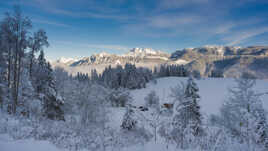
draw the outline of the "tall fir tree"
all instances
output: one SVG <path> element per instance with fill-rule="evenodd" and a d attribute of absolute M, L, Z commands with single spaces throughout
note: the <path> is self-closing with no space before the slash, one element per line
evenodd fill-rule
<path fill-rule="evenodd" d="M 200 107 L 198 103 L 200 98 L 199 94 L 198 93 L 199 90 L 196 83 L 194 81 L 193 77 L 190 76 L 187 82 L 186 88 L 180 87 L 184 89 L 184 93 L 182 94 L 181 92 L 173 90 L 172 92 L 176 94 L 171 95 L 174 97 L 175 101 L 175 111 L 172 124 L 173 126 L 172 136 L 175 142 L 179 144 L 180 144 L 181 148 L 186 148 L 186 145 L 190 142 L 187 142 L 187 138 L 188 139 L 192 136 L 194 137 L 202 135 L 203 131 L 202 126 L 202 117 L 200 111 Z"/>
<path fill-rule="evenodd" d="M 38 92 L 43 95 L 41 95 L 41 96 L 43 103 L 43 110 L 44 116 L 50 119 L 60 120 L 64 120 L 64 114 L 62 109 L 63 103 L 63 101 L 59 94 L 57 93 L 55 85 L 55 80 L 53 72 L 53 70 L 51 67 L 50 63 L 46 62 L 43 51 L 41 51 L 39 57 L 38 56 L 38 61 L 37 74 L 36 72 L 35 77 L 37 92 Z"/>
<path fill-rule="evenodd" d="M 200 110 L 200 105 L 198 104 L 200 99 L 200 95 L 198 93 L 199 89 L 192 76 L 190 76 L 188 80 L 185 92 L 185 100 L 187 100 L 184 105 L 187 109 L 186 110 L 189 117 L 188 117 L 193 123 L 191 124 L 194 124 L 192 128 L 194 131 L 194 135 L 198 135 L 200 134 L 202 130 L 201 126 L 202 122 L 202 116 Z"/>

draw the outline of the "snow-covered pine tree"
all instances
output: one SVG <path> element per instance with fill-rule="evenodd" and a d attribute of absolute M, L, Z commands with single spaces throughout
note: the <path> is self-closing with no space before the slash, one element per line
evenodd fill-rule
<path fill-rule="evenodd" d="M 125 64 L 125 76 L 123 78 L 124 82 L 123 83 L 125 88 L 134 89 L 138 87 L 137 84 L 138 86 L 138 79 L 137 81 L 138 75 L 138 73 L 136 71 L 136 66 L 131 64 L 127 64 L 129 63 Z"/>
<path fill-rule="evenodd" d="M 193 131 L 195 136 L 201 134 L 202 132 L 202 116 L 200 112 L 200 105 L 198 104 L 200 99 L 200 97 L 198 93 L 199 89 L 192 76 L 190 76 L 188 80 L 188 82 L 186 86 L 185 95 L 185 99 L 190 101 L 186 101 L 184 105 L 184 107 L 189 108 L 186 110 L 189 117 L 188 118 L 191 122 L 193 127 L 190 127 L 195 131 Z"/>
<path fill-rule="evenodd" d="M 44 52 L 42 51 L 41 50 L 38 58 L 37 61 L 37 66 L 34 68 L 36 69 L 35 74 L 35 79 L 34 79 L 35 81 L 36 89 L 38 93 L 40 92 L 44 92 L 46 87 L 46 80 L 47 70 L 46 61 L 44 56 Z"/>
<path fill-rule="evenodd" d="M 200 107 L 198 103 L 200 98 L 199 94 L 198 93 L 199 90 L 196 83 L 194 81 L 193 77 L 189 77 L 185 90 L 183 86 L 179 87 L 180 89 L 184 89 L 184 93 L 183 95 L 180 91 L 172 90 L 173 93 L 172 96 L 174 99 L 175 105 L 175 111 L 173 119 L 173 129 L 172 136 L 175 142 L 179 145 L 179 143 L 181 148 L 185 148 L 187 146 L 184 146 L 190 142 L 185 142 L 187 138 L 190 138 L 187 136 L 198 136 L 202 135 L 203 132 L 202 127 L 202 117 L 200 111 Z"/>
<path fill-rule="evenodd" d="M 64 113 L 62 108 L 64 104 L 64 103 L 61 96 L 57 93 L 55 85 L 54 75 L 53 74 L 53 70 L 51 67 L 50 63 L 47 63 L 47 72 L 48 70 L 47 78 L 48 88 L 49 88 L 47 92 L 44 105 L 45 105 L 45 114 L 48 118 L 53 119 L 60 120 L 64 120 Z"/>
<path fill-rule="evenodd" d="M 171 76 L 186 77 L 188 76 L 188 72 L 183 65 L 171 65 L 163 64 L 165 65 L 161 65 L 159 68 L 159 70 L 154 70 L 153 75 L 156 77 L 166 77 Z"/>
<path fill-rule="evenodd" d="M 97 72 L 96 69 L 92 69 L 91 72 L 91 76 L 90 77 L 91 81 L 94 81 L 95 82 L 99 80 L 99 77 Z"/>
<path fill-rule="evenodd" d="M 50 119 L 63 120 L 64 120 L 64 114 L 62 109 L 63 103 L 62 97 L 57 93 L 55 85 L 55 81 L 53 71 L 50 64 L 47 62 L 44 56 L 44 52 L 40 50 L 40 54 L 38 58 L 38 63 L 36 71 L 34 74 L 35 78 L 35 81 L 37 92 L 40 93 L 41 99 L 42 99 L 43 109 L 44 116 Z"/>

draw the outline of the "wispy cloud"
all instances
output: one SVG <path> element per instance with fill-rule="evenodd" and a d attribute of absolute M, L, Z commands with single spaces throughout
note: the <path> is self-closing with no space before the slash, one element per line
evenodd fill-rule
<path fill-rule="evenodd" d="M 105 49 L 115 50 L 122 51 L 126 51 L 130 50 L 130 48 L 125 46 L 119 45 L 111 45 L 107 44 L 109 45 L 103 44 L 87 44 L 85 45 L 89 48 L 101 49 Z"/>
<path fill-rule="evenodd" d="M 171 28 L 175 27 L 179 25 L 184 25 L 193 24 L 199 22 L 199 17 L 194 15 L 189 15 L 185 16 L 181 15 L 182 16 L 176 15 L 160 15 L 158 16 L 150 17 L 147 24 L 152 27 L 161 28 Z"/>
<path fill-rule="evenodd" d="M 23 3 L 23 5 L 26 5 L 40 8 L 42 10 L 52 14 L 62 15 L 71 17 L 80 18 L 91 18 L 106 19 L 119 20 L 123 21 L 129 19 L 130 17 L 129 15 L 121 12 L 119 10 L 106 5 L 102 5 L 105 3 L 100 3 L 96 0 L 89 0 L 91 1 L 83 0 L 67 0 L 69 1 L 61 0 L 45 0 L 47 1 L 41 0 L 28 0 Z M 124 2 L 121 0 L 114 0 L 112 4 L 121 4 Z M 79 8 L 79 7 L 86 8 L 81 10 L 70 9 L 70 7 L 72 8 L 75 6 Z"/>
<path fill-rule="evenodd" d="M 72 27 L 70 25 L 66 24 L 53 21 L 41 19 L 37 19 L 35 18 L 30 20 L 34 21 L 32 22 L 38 23 L 50 25 L 61 27 L 66 27 L 67 28 Z"/>
<path fill-rule="evenodd" d="M 113 50 L 123 52 L 121 51 L 125 52 L 131 49 L 131 48 L 126 46 L 114 44 L 99 44 L 83 43 L 76 43 L 69 41 L 55 41 L 55 43 L 68 46 L 73 46 L 79 48 L 85 48 L 91 50 L 89 49 L 100 50 Z"/>
<path fill-rule="evenodd" d="M 224 34 L 230 32 L 232 28 L 236 27 L 236 24 L 232 23 L 228 23 L 220 25 L 217 27 L 215 27 L 215 32 L 214 30 L 215 34 Z"/>
<path fill-rule="evenodd" d="M 231 46 L 240 44 L 246 40 L 247 40 L 254 37 L 265 33 L 268 32 L 268 27 L 264 27 L 256 29 L 255 29 L 243 31 L 236 32 L 235 34 L 231 35 L 230 35 L 227 37 L 223 38 L 223 40 L 227 41 L 231 41 L 230 42 L 226 44 L 228 45 L 232 45 Z"/>
<path fill-rule="evenodd" d="M 162 9 L 166 10 L 167 9 L 174 9 L 184 7 L 187 5 L 192 5 L 201 4 L 209 2 L 209 0 L 161 0 L 159 3 L 159 8 Z"/>

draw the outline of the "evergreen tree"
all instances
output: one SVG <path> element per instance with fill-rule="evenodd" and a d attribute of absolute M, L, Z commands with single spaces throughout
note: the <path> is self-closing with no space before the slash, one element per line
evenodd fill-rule
<path fill-rule="evenodd" d="M 198 135 L 202 132 L 201 123 L 202 117 L 200 111 L 200 105 L 198 104 L 200 97 L 198 93 L 199 89 L 192 76 L 190 76 L 188 80 L 188 81 L 185 92 L 185 99 L 190 101 L 186 101 L 184 105 L 187 109 L 186 110 L 190 120 L 191 120 L 192 124 L 194 124 L 192 128 L 194 131 L 194 135 Z"/>
<path fill-rule="evenodd" d="M 117 89 L 122 88 L 135 89 L 140 88 L 144 88 L 146 84 L 146 82 L 148 82 L 153 79 L 152 71 L 148 69 L 142 68 L 136 68 L 136 66 L 132 64 L 130 64 L 126 63 L 124 69 L 121 65 L 117 65 L 114 69 L 110 66 L 107 67 L 100 76 L 99 81 L 101 81 L 105 84 L 104 85 L 110 88 Z"/>
<path fill-rule="evenodd" d="M 154 76 L 159 77 L 177 76 L 180 77 L 186 77 L 188 76 L 188 72 L 183 65 L 171 65 L 163 64 L 162 66 L 161 64 L 159 71 L 158 70 L 154 70 Z"/>
<path fill-rule="evenodd" d="M 202 127 L 202 117 L 200 111 L 200 107 L 198 103 L 200 98 L 198 91 L 199 90 L 197 86 L 192 77 L 189 77 L 186 87 L 178 87 L 181 89 L 177 90 L 173 89 L 172 91 L 173 93 L 172 97 L 174 98 L 175 106 L 176 104 L 175 113 L 173 119 L 173 124 L 172 122 L 173 127 L 172 136 L 175 142 L 181 145 L 181 149 L 182 148 L 188 147 L 186 145 L 190 142 L 186 142 L 188 137 L 193 138 L 189 136 L 198 136 L 202 135 L 203 132 Z M 183 90 L 184 91 L 183 95 L 181 92 L 179 92 Z"/>
<path fill-rule="evenodd" d="M 35 76 L 35 80 L 36 88 L 37 92 L 42 92 L 46 91 L 45 88 L 47 88 L 47 73 L 48 75 L 47 64 L 44 56 L 44 52 L 42 51 L 40 51 L 40 52 L 37 62 L 38 60 L 38 63 L 36 67 Z"/>
<path fill-rule="evenodd" d="M 63 104 L 63 100 L 62 99 L 59 95 L 56 90 L 55 81 L 53 71 L 50 64 L 47 62 L 44 56 L 44 52 L 42 50 L 38 58 L 38 63 L 37 70 L 34 74 L 35 78 L 35 82 L 37 90 L 38 93 L 42 94 L 41 98 L 43 102 L 43 108 L 44 116 L 45 116 L 50 119 L 64 120 L 64 114 L 62 108 Z"/>
<path fill-rule="evenodd" d="M 99 79 L 96 69 L 92 69 L 94 70 L 91 70 L 91 74 L 90 79 L 93 81 L 98 81 Z"/>

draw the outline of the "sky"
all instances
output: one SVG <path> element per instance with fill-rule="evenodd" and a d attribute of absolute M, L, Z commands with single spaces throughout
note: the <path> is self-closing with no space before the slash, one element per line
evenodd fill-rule
<path fill-rule="evenodd" d="M 4 17 L 4 12 L 11 11 L 15 4 L 20 5 L 23 13 L 31 19 L 33 23 L 33 32 L 41 28 L 46 30 L 50 45 L 45 51 L 47 58 L 53 60 L 62 57 L 69 57 L 78 58 L 84 56 L 89 56 L 95 53 L 105 52 L 119 54 L 124 53 L 135 47 L 151 48 L 164 51 L 171 53 L 179 49 L 209 45 L 240 46 L 244 47 L 254 45 L 268 45 L 268 0 L 0 0 L 0 19 Z"/>

